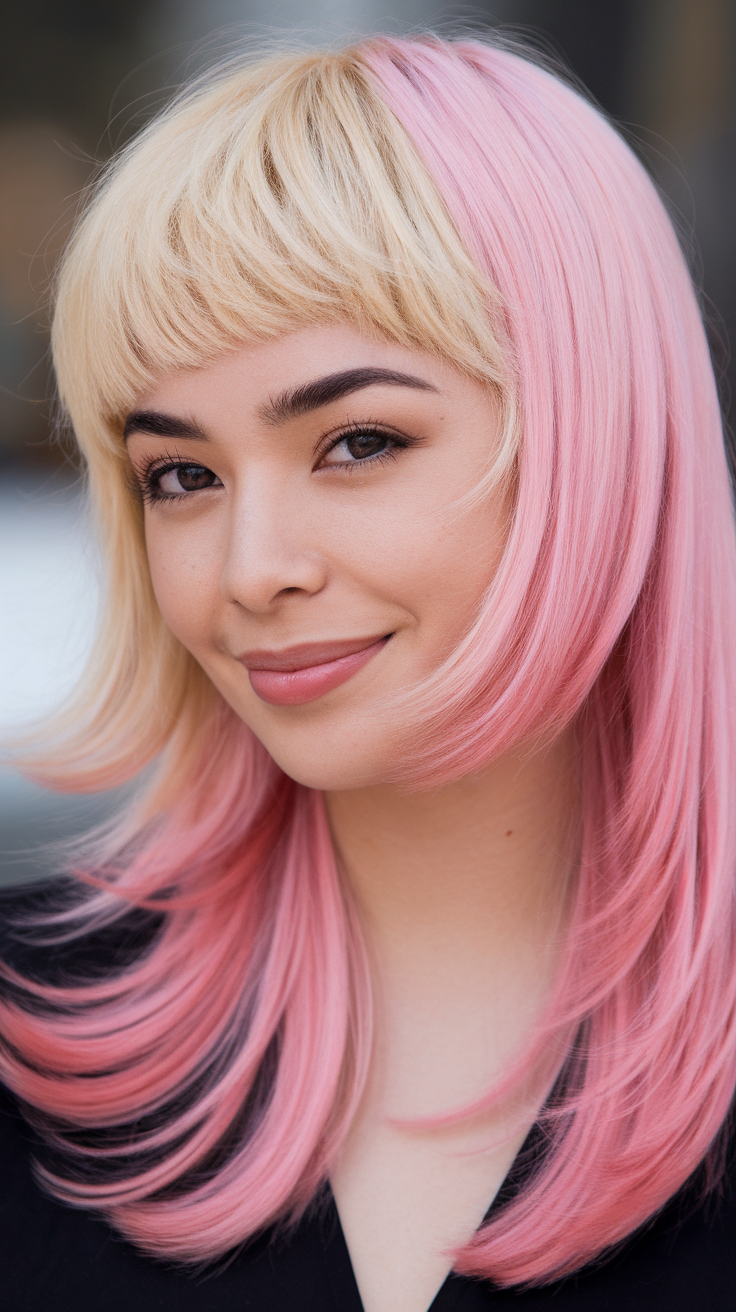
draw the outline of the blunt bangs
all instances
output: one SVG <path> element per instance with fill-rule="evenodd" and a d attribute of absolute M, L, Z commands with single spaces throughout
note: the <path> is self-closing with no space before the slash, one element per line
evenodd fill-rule
<path fill-rule="evenodd" d="M 345 320 L 408 346 L 435 350 L 475 376 L 504 390 L 510 381 L 497 335 L 501 327 L 499 296 L 463 246 L 439 193 L 402 127 L 377 96 L 359 59 L 348 51 L 341 55 L 277 55 L 266 61 L 235 63 L 191 87 L 122 154 L 103 177 L 69 247 L 59 281 L 53 343 L 61 396 L 86 454 L 92 455 L 101 420 L 114 430 L 135 395 L 166 373 L 208 364 L 229 349 L 312 324 Z"/>

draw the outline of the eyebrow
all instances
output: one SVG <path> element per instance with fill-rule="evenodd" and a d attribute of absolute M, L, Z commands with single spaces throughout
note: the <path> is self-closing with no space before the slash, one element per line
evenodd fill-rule
<path fill-rule="evenodd" d="M 123 436 L 125 440 L 134 432 L 146 433 L 162 437 L 188 438 L 207 441 L 207 435 L 201 427 L 192 421 L 155 411 L 140 410 L 132 412 L 126 419 L 123 430 Z"/>
<path fill-rule="evenodd" d="M 320 408 L 356 391 L 375 385 L 388 385 L 408 387 L 418 390 L 437 392 L 438 388 L 426 380 L 410 374 L 376 367 L 362 367 L 334 373 L 292 389 L 288 389 L 259 409 L 260 417 L 267 423 L 278 424 Z"/>
<path fill-rule="evenodd" d="M 320 408 L 355 392 L 374 385 L 387 385 L 409 387 L 417 390 L 437 392 L 438 388 L 428 381 L 417 376 L 397 371 L 374 367 L 362 367 L 331 374 L 281 393 L 275 398 L 259 408 L 259 417 L 268 424 L 277 425 Z M 184 438 L 207 441 L 207 433 L 195 422 L 157 411 L 140 410 L 131 412 L 124 423 L 123 436 L 126 440 L 134 431 L 161 437 Z"/>

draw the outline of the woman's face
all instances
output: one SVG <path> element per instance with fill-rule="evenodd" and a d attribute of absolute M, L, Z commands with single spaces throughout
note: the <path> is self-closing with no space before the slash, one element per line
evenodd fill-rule
<path fill-rule="evenodd" d="M 480 484 L 499 441 L 499 406 L 491 391 L 434 357 L 366 336 L 346 326 L 314 327 L 228 354 L 214 365 L 169 376 L 140 398 L 125 427 L 130 457 L 144 496 L 147 547 L 155 594 L 166 622 L 287 774 L 315 788 L 334 790 L 384 782 L 400 757 L 410 726 L 406 715 L 386 705 L 393 695 L 411 688 L 437 667 L 466 631 L 497 566 L 506 536 L 509 504 L 500 490 L 478 504 L 454 505 Z"/>

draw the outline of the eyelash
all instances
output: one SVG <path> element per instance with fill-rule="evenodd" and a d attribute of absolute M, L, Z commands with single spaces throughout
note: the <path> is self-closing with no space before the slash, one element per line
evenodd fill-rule
<path fill-rule="evenodd" d="M 351 474 L 360 468 L 395 459 L 400 451 L 419 445 L 420 439 L 397 433 L 374 421 L 360 422 L 354 421 L 343 427 L 337 435 L 329 438 L 325 446 L 317 449 L 317 465 L 338 446 L 352 437 L 363 435 L 384 439 L 393 444 L 385 450 L 360 460 L 340 462 L 325 468 L 339 469 Z"/>
<path fill-rule="evenodd" d="M 134 477 L 134 489 L 141 498 L 144 504 L 179 501 L 193 494 L 183 490 L 179 493 L 163 493 L 157 485 L 159 480 L 167 473 L 188 466 L 205 468 L 192 459 L 186 459 L 178 453 L 168 453 L 164 456 L 152 457 Z"/>
<path fill-rule="evenodd" d="M 417 445 L 422 440 L 387 430 L 381 424 L 370 422 L 351 422 L 316 452 L 317 465 L 343 442 L 355 436 L 364 435 L 383 438 L 392 443 L 389 448 L 360 460 L 347 461 L 324 467 L 352 474 L 358 469 L 396 459 L 399 452 Z M 191 496 L 195 492 L 166 493 L 160 491 L 159 482 L 165 474 L 186 466 L 208 468 L 191 458 L 187 459 L 176 452 L 153 458 L 140 470 L 135 480 L 135 488 L 145 504 L 179 501 Z"/>

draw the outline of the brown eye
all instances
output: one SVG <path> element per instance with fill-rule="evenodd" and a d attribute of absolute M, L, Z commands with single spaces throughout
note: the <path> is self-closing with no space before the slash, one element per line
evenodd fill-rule
<path fill-rule="evenodd" d="M 367 431 L 354 433 L 345 439 L 343 444 L 348 454 L 355 460 L 367 459 L 384 451 L 389 444 L 390 439 L 386 435 L 376 431 Z"/>
<path fill-rule="evenodd" d="M 215 475 L 209 470 L 199 465 L 181 465 L 176 472 L 181 488 L 186 491 L 192 491 L 211 486 L 215 480 Z"/>
<path fill-rule="evenodd" d="M 219 482 L 215 474 L 210 470 L 198 464 L 179 464 L 164 471 L 155 477 L 159 493 L 165 496 L 174 496 L 211 487 Z"/>
<path fill-rule="evenodd" d="M 410 444 L 408 440 L 387 433 L 372 427 L 358 428 L 346 434 L 334 443 L 323 458 L 322 463 L 325 467 L 334 466 L 350 467 L 362 463 L 366 464 L 372 461 L 378 462 L 393 456 L 402 448 Z"/>

